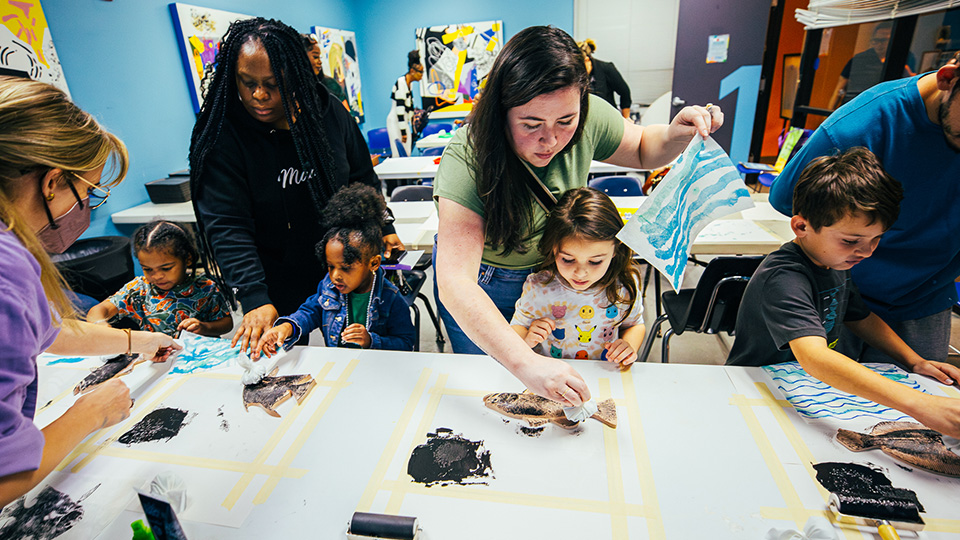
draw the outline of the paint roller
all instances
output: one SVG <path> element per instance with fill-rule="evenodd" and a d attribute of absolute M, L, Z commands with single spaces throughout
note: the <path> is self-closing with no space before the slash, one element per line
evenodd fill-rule
<path fill-rule="evenodd" d="M 916 502 L 908 498 L 886 497 L 876 494 L 853 494 L 831 493 L 828 505 L 833 515 L 834 522 L 841 526 L 851 526 L 855 528 L 876 528 L 882 540 L 901 540 L 896 529 L 916 531 L 922 530 L 925 524 L 919 513 L 919 508 Z"/>
<path fill-rule="evenodd" d="M 355 512 L 348 525 L 346 536 L 350 540 L 392 539 L 401 540 L 419 540 L 420 529 L 417 517 L 410 517 L 362 512 Z"/>

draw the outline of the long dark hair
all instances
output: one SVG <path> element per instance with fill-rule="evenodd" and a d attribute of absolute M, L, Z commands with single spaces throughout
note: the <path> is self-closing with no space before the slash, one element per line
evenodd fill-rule
<path fill-rule="evenodd" d="M 234 21 L 221 39 L 215 61 L 206 69 L 203 81 L 204 100 L 192 133 L 189 156 L 192 194 L 195 201 L 206 158 L 217 142 L 226 116 L 230 111 L 246 114 L 239 101 L 236 79 L 237 62 L 242 46 L 249 42 L 259 43 L 268 55 L 298 156 L 303 170 L 315 169 L 317 174 L 309 175 L 307 184 L 318 214 L 336 190 L 332 150 L 323 127 L 323 110 L 316 78 L 304 52 L 302 37 L 296 30 L 279 21 L 256 18 Z M 202 250 L 206 259 L 211 262 L 214 258 L 202 221 L 198 220 Z M 211 272 L 213 277 L 232 301 L 232 295 L 219 272 Z"/>
<path fill-rule="evenodd" d="M 605 193 L 586 187 L 569 190 L 561 198 L 548 216 L 544 233 L 539 243 L 539 253 L 545 258 L 540 268 L 549 272 L 548 283 L 557 276 L 556 258 L 564 240 L 574 238 L 591 241 L 611 241 L 615 244 L 614 256 L 606 273 L 596 284 L 605 291 L 607 299 L 611 304 L 619 303 L 630 306 L 618 323 L 626 319 L 632 311 L 638 296 L 638 287 L 640 272 L 632 257 L 632 250 L 615 236 L 625 226 L 615 204 Z M 621 296 L 621 286 L 625 292 Z"/>
<path fill-rule="evenodd" d="M 524 250 L 522 242 L 533 230 L 533 199 L 522 176 L 529 174 L 510 145 L 508 136 L 507 111 L 530 101 L 538 96 L 571 86 L 579 88 L 581 97 L 579 122 L 574 135 L 564 151 L 580 140 L 588 110 L 588 79 L 582 54 L 574 40 L 564 31 L 551 26 L 535 26 L 524 29 L 509 40 L 497 57 L 487 78 L 482 98 L 477 103 L 470 129 L 470 141 L 473 147 L 473 168 L 480 196 L 484 204 L 486 241 L 495 247 L 503 249 L 503 255 Z"/>

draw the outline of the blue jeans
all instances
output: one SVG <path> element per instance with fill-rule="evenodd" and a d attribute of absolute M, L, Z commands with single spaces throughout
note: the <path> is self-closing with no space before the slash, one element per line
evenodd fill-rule
<path fill-rule="evenodd" d="M 509 324 L 514 314 L 517 300 L 520 298 L 526 277 L 532 273 L 532 269 L 520 270 L 512 270 L 495 267 L 481 263 L 478 275 L 478 284 L 491 299 Z M 449 312 L 440 301 L 436 276 L 434 282 L 434 293 L 440 316 L 446 329 L 450 343 L 454 353 L 465 354 L 485 354 L 463 331 Z M 436 270 L 437 247 L 435 242 L 433 249 L 433 262 Z"/>

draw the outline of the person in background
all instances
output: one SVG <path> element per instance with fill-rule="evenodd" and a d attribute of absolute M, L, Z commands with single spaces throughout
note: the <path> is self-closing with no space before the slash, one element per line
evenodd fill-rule
<path fill-rule="evenodd" d="M 101 127 L 94 118 L 74 105 L 62 91 L 46 83 L 11 77 L 0 77 L 0 291 L 0 326 L 5 337 L 0 350 L 0 508 L 36 487 L 88 434 L 127 419 L 133 404 L 126 384 L 116 379 L 101 384 L 76 400 L 65 413 L 41 430 L 33 422 L 38 396 L 37 356 L 43 352 L 64 355 L 91 356 L 137 352 L 155 361 L 163 361 L 179 346 L 167 335 L 103 327 L 78 320 L 65 292 L 69 288 L 47 253 L 63 253 L 89 226 L 91 209 L 106 200 L 112 186 L 120 182 L 127 171 L 128 157 L 124 143 Z M 111 165 L 109 176 L 102 175 L 106 166 Z"/>
<path fill-rule="evenodd" d="M 850 101 L 860 93 L 878 83 L 882 80 L 884 63 L 892 32 L 892 24 L 889 20 L 876 24 L 872 32 L 871 47 L 853 56 L 845 65 L 842 72 L 828 106 L 830 110 Z M 904 67 L 903 77 L 916 75 L 910 67 L 909 62 Z"/>
<path fill-rule="evenodd" d="M 530 347 L 540 347 L 540 353 L 558 358 L 603 360 L 627 367 L 635 361 L 645 333 L 642 303 L 638 301 L 640 273 L 632 258 L 632 251 L 615 236 L 623 227 L 623 220 L 613 201 L 605 194 L 591 188 L 577 188 L 566 192 L 548 216 L 538 248 L 543 260 L 540 272 L 528 276 L 510 324 Z"/>
<path fill-rule="evenodd" d="M 327 347 L 351 347 L 406 351 L 412 351 L 417 337 L 410 315 L 410 309 L 394 284 L 387 280 L 381 267 L 383 199 L 371 187 L 355 184 L 341 189 L 331 200 L 324 213 L 327 233 L 316 247 L 316 255 L 327 264 L 328 273 L 312 296 L 305 301 L 296 312 L 278 319 L 273 327 L 262 336 L 254 353 L 254 359 L 262 352 L 270 356 L 280 347 L 290 349 L 300 336 L 320 327 Z"/>
<path fill-rule="evenodd" d="M 394 147 L 399 140 L 408 157 L 411 153 L 414 135 L 411 122 L 413 118 L 414 109 L 411 84 L 422 79 L 425 67 L 421 64 L 419 51 L 413 50 L 408 53 L 408 71 L 396 81 L 391 92 L 391 108 L 387 120 L 387 127 L 395 157 L 397 156 L 397 151 Z"/>
<path fill-rule="evenodd" d="M 735 339 L 726 364 L 760 366 L 796 360 L 807 373 L 831 386 L 903 412 L 932 429 L 960 438 L 960 400 L 923 393 L 880 375 L 838 351 L 842 326 L 912 372 L 930 377 L 946 385 L 956 385 L 960 377 L 960 368 L 941 362 L 929 361 L 910 348 L 887 324 L 863 303 L 849 270 L 871 256 L 884 233 L 896 222 L 903 191 L 899 183 L 886 173 L 872 151 L 857 146 L 838 155 L 822 156 L 808 163 L 794 187 L 792 227 L 796 238 L 765 258 L 748 283 L 737 318 Z"/>
<path fill-rule="evenodd" d="M 192 237 L 182 226 L 168 221 L 154 221 L 138 228 L 133 235 L 133 250 L 144 272 L 143 276 L 137 277 L 112 296 L 90 309 L 87 314 L 87 321 L 106 324 L 116 319 L 132 320 L 137 329 L 163 333 L 174 336 L 182 330 L 205 336 L 219 336 L 231 331 L 233 324 L 228 306 L 216 283 L 204 275 L 196 273 L 199 254 Z"/>
<path fill-rule="evenodd" d="M 619 95 L 619 110 L 624 118 L 629 118 L 630 114 L 631 100 L 630 88 L 614 64 L 596 59 L 593 55 L 596 50 L 596 45 L 593 39 L 586 39 L 578 44 L 584 54 L 587 72 L 590 76 L 590 92 L 602 98 L 612 106 L 617 107 L 613 94 Z"/>
<path fill-rule="evenodd" d="M 526 278 L 542 261 L 537 249 L 550 207 L 568 190 L 585 186 L 592 159 L 634 168 L 654 168 L 672 161 L 695 136 L 706 136 L 720 127 L 724 118 L 719 108 L 684 107 L 669 125 L 639 126 L 628 121 L 615 109 L 588 91 L 589 82 L 581 50 L 567 33 L 554 27 L 534 26 L 516 33 L 497 56 L 471 123 L 457 130 L 446 148 L 435 179 L 434 196 L 438 203 L 439 231 L 434 249 L 435 290 L 454 353 L 490 354 L 535 393 L 574 406 L 591 397 L 582 377 L 567 362 L 535 353 L 509 325 Z"/>
<path fill-rule="evenodd" d="M 317 78 L 336 100 L 342 103 L 347 110 L 350 110 L 347 96 L 343 87 L 333 78 L 326 76 L 322 69 L 322 55 L 321 50 L 316 38 L 311 34 L 302 34 L 301 38 L 313 71 Z"/>
<path fill-rule="evenodd" d="M 209 260 L 215 260 L 223 275 L 212 274 L 224 293 L 233 295 L 243 307 L 243 320 L 232 341 L 244 350 L 256 345 L 263 332 L 271 328 L 279 313 L 292 313 L 315 289 L 327 270 L 314 255 L 314 247 L 326 232 L 320 225 L 322 210 L 331 196 L 343 186 L 358 182 L 380 189 L 380 181 L 373 170 L 367 145 L 355 121 L 317 80 L 304 52 L 300 34 L 282 22 L 256 18 L 234 21 L 222 39 L 212 70 L 204 77 L 205 98 L 192 133 L 190 149 L 191 190 L 202 243 Z M 402 245 L 391 224 L 383 228 L 387 255 Z"/>
<path fill-rule="evenodd" d="M 955 282 L 960 273 L 960 178 L 960 100 L 958 54 L 936 72 L 875 85 L 836 111 L 813 133 L 807 142 L 786 165 L 771 187 L 770 202 L 781 213 L 793 215 L 792 198 L 795 184 L 806 164 L 818 157 L 861 146 L 873 151 L 889 174 L 901 183 L 904 195 L 898 220 L 883 236 L 873 256 L 852 268 L 852 276 L 867 306 L 885 322 L 920 356 L 929 360 L 946 361 L 950 337 L 951 308 L 957 301 Z M 850 358 L 868 362 L 892 362 L 889 356 L 863 343 L 854 335 L 844 335 L 841 340 L 842 352 Z"/>

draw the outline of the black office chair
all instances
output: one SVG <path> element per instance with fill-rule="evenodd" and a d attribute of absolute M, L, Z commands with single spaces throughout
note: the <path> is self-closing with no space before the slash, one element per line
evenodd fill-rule
<path fill-rule="evenodd" d="M 748 281 L 763 259 L 762 255 L 748 257 L 717 257 L 708 263 L 695 288 L 664 292 L 662 295 L 664 314 L 658 317 L 648 332 L 638 360 L 646 362 L 662 322 L 669 321 L 671 328 L 664 333 L 662 340 L 662 363 L 669 363 L 669 341 L 673 334 L 679 335 L 688 330 L 700 333 L 713 334 L 724 332 L 733 334 L 740 302 Z"/>
<path fill-rule="evenodd" d="M 400 270 L 392 272 L 391 279 L 397 286 L 404 299 L 414 312 L 414 322 L 417 336 L 417 340 L 414 350 L 419 352 L 420 326 L 420 311 L 415 302 L 418 298 L 424 303 L 436 331 L 436 341 L 439 352 L 443 352 L 445 343 L 440 322 L 427 296 L 420 291 L 426 280 L 426 271 L 432 264 L 432 253 L 424 253 L 414 265 L 411 270 Z M 413 185 L 396 187 L 391 197 L 391 202 L 426 201 L 432 200 L 433 194 L 433 186 Z"/>

